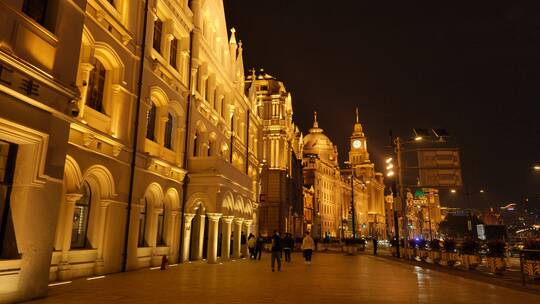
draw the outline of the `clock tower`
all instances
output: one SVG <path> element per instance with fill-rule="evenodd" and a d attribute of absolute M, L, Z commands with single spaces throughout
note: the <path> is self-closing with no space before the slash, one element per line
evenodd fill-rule
<path fill-rule="evenodd" d="M 369 156 L 367 149 L 367 142 L 362 126 L 359 121 L 358 107 L 356 109 L 356 121 L 353 132 L 350 138 L 350 142 L 349 161 L 352 166 L 356 166 L 368 163 L 370 163 Z"/>

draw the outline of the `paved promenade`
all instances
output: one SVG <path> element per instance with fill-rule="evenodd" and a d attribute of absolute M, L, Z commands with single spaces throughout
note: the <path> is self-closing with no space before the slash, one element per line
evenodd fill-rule
<path fill-rule="evenodd" d="M 540 296 L 476 281 L 368 255 L 356 256 L 346 256 L 339 254 L 317 253 L 314 257 L 313 263 L 309 266 L 304 264 L 299 254 L 294 254 L 292 263 L 284 265 L 282 272 L 271 272 L 269 254 L 263 255 L 263 260 L 257 262 L 246 260 L 213 265 L 202 263 L 194 263 L 177 266 L 165 271 L 149 270 L 109 275 L 102 279 L 92 280 L 80 279 L 66 285 L 50 287 L 49 297 L 31 303 L 234 303 L 433 303 L 540 303 Z"/>

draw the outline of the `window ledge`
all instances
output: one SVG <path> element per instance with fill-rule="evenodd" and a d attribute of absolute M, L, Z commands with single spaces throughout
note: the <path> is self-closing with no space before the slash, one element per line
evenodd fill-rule
<path fill-rule="evenodd" d="M 21 269 L 22 261 L 21 257 L 16 259 L 0 259 L 0 276 L 5 275 L 15 274 L 19 272 Z"/>

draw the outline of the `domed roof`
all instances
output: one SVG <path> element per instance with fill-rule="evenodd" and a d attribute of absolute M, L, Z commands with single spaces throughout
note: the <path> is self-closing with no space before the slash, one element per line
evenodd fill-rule
<path fill-rule="evenodd" d="M 334 146 L 331 140 L 323 133 L 323 129 L 319 128 L 317 118 L 317 114 L 315 111 L 314 116 L 314 120 L 313 127 L 309 130 L 309 134 L 304 137 L 304 145 L 303 150 L 304 154 L 317 154 L 321 158 L 329 160 L 333 160 L 332 157 L 334 153 Z"/>

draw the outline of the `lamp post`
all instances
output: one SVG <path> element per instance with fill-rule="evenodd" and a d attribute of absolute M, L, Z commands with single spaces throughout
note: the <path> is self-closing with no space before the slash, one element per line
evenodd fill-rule
<path fill-rule="evenodd" d="M 404 167 L 402 161 L 403 145 L 412 144 L 423 142 L 429 142 L 436 143 L 445 142 L 445 137 L 448 137 L 448 133 L 442 129 L 431 129 L 431 133 L 427 129 L 413 129 L 413 136 L 412 140 L 404 141 L 398 136 L 392 139 L 392 134 L 390 131 L 391 143 L 392 143 L 397 160 L 397 186 L 399 201 L 402 211 L 402 220 L 403 238 L 409 238 L 409 228 L 407 216 L 407 205 L 404 190 L 403 175 Z M 394 175 L 394 171 L 392 170 L 387 173 L 389 177 Z M 404 249 L 408 246 L 406 240 L 404 243 Z M 436 140 L 433 140 L 432 132 Z M 430 224 L 430 231 L 431 229 L 431 222 Z"/>
<path fill-rule="evenodd" d="M 355 213 L 354 194 L 354 180 L 355 176 L 353 167 L 352 166 L 349 162 L 345 162 L 345 164 L 349 165 L 349 166 L 351 170 L 350 180 L 351 182 L 351 213 L 352 227 L 353 239 L 356 239 L 356 232 L 355 217 Z"/>
<path fill-rule="evenodd" d="M 400 258 L 400 241 L 398 212 L 396 206 L 396 202 L 393 195 L 396 187 L 395 173 L 394 171 L 393 158 L 389 157 L 385 160 L 386 166 L 386 176 L 392 179 L 392 185 L 391 190 L 393 210 L 394 230 L 395 235 L 396 255 L 397 258 Z"/>

